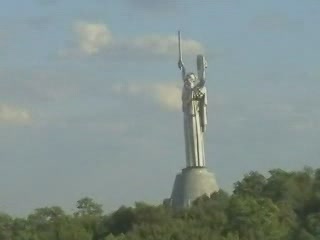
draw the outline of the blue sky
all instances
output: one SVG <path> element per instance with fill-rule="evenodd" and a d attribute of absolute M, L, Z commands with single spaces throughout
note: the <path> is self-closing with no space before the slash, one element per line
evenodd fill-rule
<path fill-rule="evenodd" d="M 68 210 L 74 209 L 76 201 L 85 196 L 91 197 L 104 206 L 107 213 L 123 205 L 131 205 L 137 200 L 157 204 L 170 195 L 175 175 L 185 165 L 180 98 L 181 79 L 177 66 L 176 31 L 182 29 L 185 62 L 190 71 L 195 70 L 195 55 L 203 52 L 208 58 L 209 123 L 206 138 L 207 165 L 215 174 L 221 188 L 231 191 L 234 182 L 242 178 L 245 173 L 255 170 L 265 173 L 274 168 L 289 170 L 301 169 L 305 166 L 319 167 L 320 111 L 317 104 L 320 99 L 319 43 L 320 3 L 315 0 L 300 1 L 296 0 L 269 1 L 245 0 L 212 1 L 180 0 L 105 0 L 85 1 L 39 0 L 3 1 L 0 13 L 0 210 L 16 215 L 25 215 L 38 207 L 58 205 Z"/>

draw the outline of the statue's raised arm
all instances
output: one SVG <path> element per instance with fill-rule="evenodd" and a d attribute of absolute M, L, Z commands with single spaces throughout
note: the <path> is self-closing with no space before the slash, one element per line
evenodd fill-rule
<path fill-rule="evenodd" d="M 182 79 L 183 81 L 186 75 L 186 70 L 184 64 L 182 60 L 182 56 L 181 43 L 181 34 L 179 30 L 178 32 L 178 41 L 179 51 L 179 55 L 178 66 L 179 68 L 182 72 Z"/>

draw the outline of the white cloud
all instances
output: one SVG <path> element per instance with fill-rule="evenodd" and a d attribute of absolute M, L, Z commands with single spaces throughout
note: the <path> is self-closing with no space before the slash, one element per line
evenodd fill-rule
<path fill-rule="evenodd" d="M 104 24 L 92 23 L 84 22 L 80 21 L 75 24 L 73 29 L 76 36 L 78 48 L 84 53 L 90 55 L 95 54 L 99 52 L 111 44 L 113 39 L 112 35 L 108 27 Z"/>
<path fill-rule="evenodd" d="M 25 124 L 30 123 L 31 119 L 31 115 L 29 111 L 28 110 L 5 104 L 0 104 L 0 123 L 20 124 Z"/>
<path fill-rule="evenodd" d="M 176 55 L 177 51 L 178 41 L 177 36 L 171 35 L 173 36 L 148 35 L 150 36 L 145 36 L 137 38 L 130 42 L 127 42 L 125 47 L 130 49 L 142 51 L 156 55 Z M 193 55 L 197 54 L 204 53 L 204 47 L 198 42 L 194 40 L 190 39 L 182 39 L 183 54 L 188 55 Z"/>
<path fill-rule="evenodd" d="M 181 109 L 181 89 L 176 85 L 168 83 L 162 84 L 138 85 L 139 84 L 133 85 L 128 84 L 126 85 L 121 85 L 121 84 L 113 86 L 113 91 L 118 94 L 125 95 L 132 97 L 146 97 L 152 100 L 156 104 L 165 110 L 173 111 L 177 111 Z"/>
<path fill-rule="evenodd" d="M 70 49 L 65 49 L 60 52 L 60 56 L 78 56 L 79 53 L 87 56 L 99 54 L 110 54 L 114 57 L 120 56 L 121 57 L 133 57 L 137 59 L 137 57 L 164 56 L 168 56 L 177 55 L 178 40 L 176 35 L 157 35 L 153 34 L 129 38 L 118 38 L 114 37 L 108 26 L 104 24 L 91 23 L 83 21 L 78 21 L 73 28 L 75 46 Z M 202 54 L 205 50 L 203 46 L 198 41 L 190 39 L 182 39 L 183 55 L 189 55 Z"/>
<path fill-rule="evenodd" d="M 178 86 L 172 85 L 161 85 L 159 84 L 152 87 L 155 93 L 154 97 L 157 102 L 163 107 L 166 109 L 171 110 L 180 110 L 181 108 L 181 90 Z"/>

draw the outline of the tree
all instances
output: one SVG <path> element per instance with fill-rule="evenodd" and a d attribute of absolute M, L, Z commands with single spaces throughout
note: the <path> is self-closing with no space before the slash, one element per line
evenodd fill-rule
<path fill-rule="evenodd" d="M 293 210 L 301 217 L 305 216 L 306 207 L 312 198 L 313 178 L 309 170 L 294 172 L 286 172 L 279 169 L 274 170 L 270 171 L 271 176 L 269 177 L 266 185 L 264 189 L 263 195 L 268 198 L 272 199 L 275 203 L 284 202 L 292 207 Z"/>
<path fill-rule="evenodd" d="M 307 216 L 305 224 L 306 228 L 310 234 L 311 233 L 316 239 L 320 239 L 320 212 L 316 212 L 318 213 L 313 213 Z"/>
<path fill-rule="evenodd" d="M 228 194 L 222 190 L 218 190 L 220 191 L 214 193 L 209 197 L 203 196 L 195 200 L 192 206 L 186 213 L 186 221 L 194 221 L 194 225 L 200 227 L 204 226 L 208 226 L 213 231 L 220 234 L 224 229 L 228 221 L 227 216 L 225 211 L 229 204 L 229 200 L 230 198 Z"/>
<path fill-rule="evenodd" d="M 235 189 L 232 196 L 221 190 L 212 194 L 210 197 L 205 195 L 195 200 L 190 208 L 181 209 L 176 211 L 165 205 L 155 206 L 140 202 L 136 203 L 134 207 L 121 207 L 111 214 L 103 215 L 102 206 L 90 198 L 84 198 L 77 201 L 77 211 L 73 214 L 67 214 L 58 206 L 39 208 L 35 209 L 27 218 L 14 218 L 5 213 L 0 213 L 0 240 L 141 240 L 145 239 L 152 240 L 182 240 L 187 239 L 218 240 L 320 240 L 320 169 L 306 169 L 302 171 L 288 172 L 278 169 L 270 171 L 270 177 L 266 178 L 257 172 L 251 172 L 235 184 Z"/>
<path fill-rule="evenodd" d="M 28 224 L 30 224 L 30 231 L 32 235 L 36 235 L 39 240 L 43 240 L 54 239 L 60 240 L 61 239 L 60 234 L 62 226 L 65 224 L 66 216 L 64 212 L 61 208 L 57 206 L 52 206 L 54 207 L 48 207 L 35 209 L 34 213 L 30 214 L 28 217 Z"/>
<path fill-rule="evenodd" d="M 10 240 L 12 236 L 12 219 L 9 215 L 4 213 L 0 213 L 0 239 L 3 240 Z"/>
<path fill-rule="evenodd" d="M 78 211 L 74 213 L 75 219 L 78 223 L 82 225 L 86 231 L 91 237 L 94 240 L 98 239 L 104 230 L 100 229 L 99 229 L 103 218 L 102 215 L 103 214 L 102 205 L 95 202 L 92 198 L 86 197 L 77 201 L 77 207 Z"/>
<path fill-rule="evenodd" d="M 242 180 L 235 183 L 234 185 L 234 189 L 233 193 L 239 195 L 245 195 L 257 197 L 261 197 L 267 182 L 266 178 L 261 174 L 260 173 L 255 171 L 251 171 L 250 173 L 245 175 L 245 176 Z"/>
<path fill-rule="evenodd" d="M 238 196 L 236 195 L 231 198 L 229 208 L 228 206 L 227 212 L 229 221 L 227 227 L 228 230 L 233 233 L 238 233 L 240 239 L 249 240 L 256 240 L 263 239 L 268 240 L 279 239 L 279 240 L 287 238 L 289 233 L 290 227 L 283 223 L 282 224 L 279 218 L 280 214 L 280 210 L 270 199 L 260 198 L 255 198 L 251 196 Z"/>
<path fill-rule="evenodd" d="M 89 216 L 87 215 L 94 216 L 102 216 L 103 213 L 102 206 L 101 204 L 95 203 L 93 199 L 88 197 L 85 197 L 77 201 L 77 206 L 76 206 L 78 210 L 75 214 L 77 216 Z"/>
<path fill-rule="evenodd" d="M 110 233 L 116 236 L 120 234 L 125 234 L 133 229 L 133 226 L 136 220 L 133 208 L 129 207 L 126 207 L 122 206 L 103 221 L 106 228 L 109 232 Z"/>

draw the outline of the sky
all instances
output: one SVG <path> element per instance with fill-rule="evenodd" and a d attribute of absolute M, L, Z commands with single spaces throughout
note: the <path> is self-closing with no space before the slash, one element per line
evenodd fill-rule
<path fill-rule="evenodd" d="M 234 184 L 250 171 L 258 171 L 266 175 L 270 169 L 301 170 L 305 165 L 318 169 L 320 152 L 320 109 L 318 105 L 320 98 L 319 42 L 320 4 L 319 0 L 240 0 L 94 0 L 90 1 L 78 0 L 13 0 L 1 2 L 0 15 L 0 211 L 16 216 L 26 216 L 36 208 L 58 205 L 69 211 L 74 210 L 77 200 L 87 196 L 102 204 L 106 213 L 114 211 L 122 205 L 131 206 L 138 200 L 157 205 L 170 196 L 175 176 L 185 165 L 181 104 L 181 75 L 177 66 L 177 29 L 182 30 L 184 62 L 188 71 L 195 71 L 196 54 L 202 53 L 207 57 L 208 123 L 205 142 L 207 166 L 215 175 L 221 189 L 231 192 Z"/>

